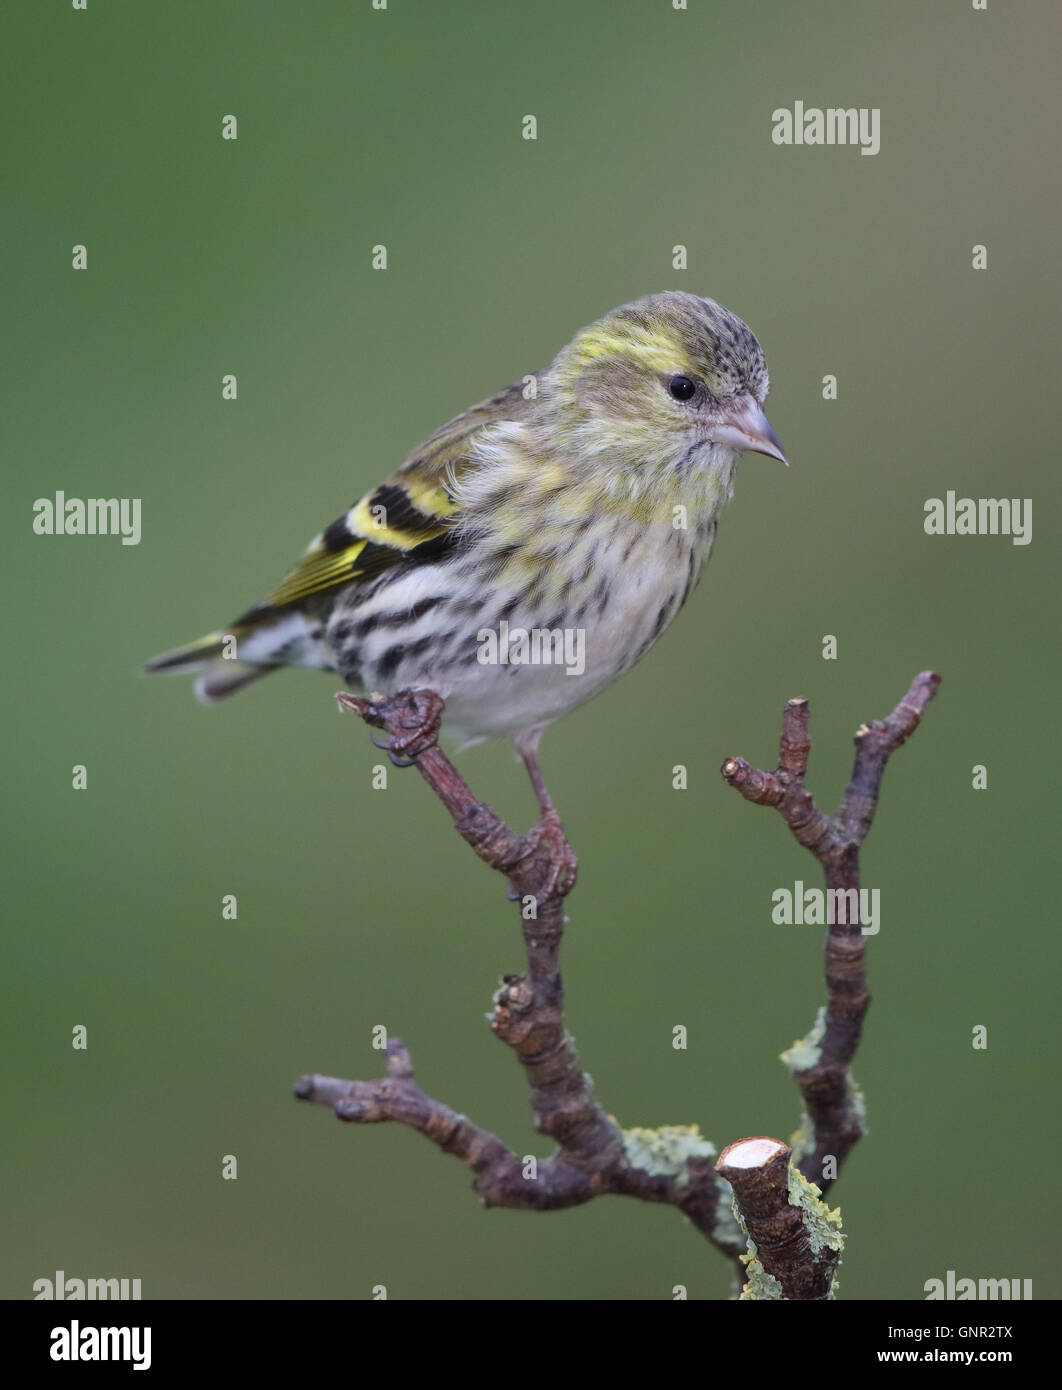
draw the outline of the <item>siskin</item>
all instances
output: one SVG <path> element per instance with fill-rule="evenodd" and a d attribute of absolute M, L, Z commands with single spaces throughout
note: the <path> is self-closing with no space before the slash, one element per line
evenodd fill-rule
<path fill-rule="evenodd" d="M 612 684 L 649 650 L 678 613 L 705 566 L 741 451 L 751 450 L 787 461 L 762 408 L 769 382 L 764 354 L 751 329 L 719 303 L 684 292 L 664 292 L 621 306 L 576 334 L 543 374 L 518 382 L 448 422 L 411 453 L 398 470 L 314 538 L 300 564 L 271 595 L 222 631 L 150 661 L 146 671 L 198 671 L 196 694 L 215 702 L 282 665 L 337 671 L 351 687 L 380 692 L 428 687 L 446 700 L 444 727 L 471 742 L 511 735 L 528 768 L 544 817 L 556 817 L 538 766 L 538 741 L 546 726 Z"/>

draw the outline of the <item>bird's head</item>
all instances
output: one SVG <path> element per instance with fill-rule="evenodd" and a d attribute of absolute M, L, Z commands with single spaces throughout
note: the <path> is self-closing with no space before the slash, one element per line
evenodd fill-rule
<path fill-rule="evenodd" d="M 748 326 L 716 301 L 677 291 L 654 294 L 616 309 L 578 333 L 551 364 L 543 405 L 578 456 L 622 467 L 625 473 L 642 468 L 673 470 L 685 475 L 714 468 L 730 471 L 740 452 L 753 451 L 787 462 L 782 447 L 762 410 L 769 383 L 764 353 Z"/>

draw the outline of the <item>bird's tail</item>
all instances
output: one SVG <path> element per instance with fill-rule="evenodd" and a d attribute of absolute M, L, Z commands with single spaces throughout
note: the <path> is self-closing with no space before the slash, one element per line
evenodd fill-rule
<path fill-rule="evenodd" d="M 146 662 L 142 670 L 147 674 L 196 674 L 195 695 L 201 702 L 209 704 L 224 699 L 278 668 L 275 664 L 253 664 L 226 656 L 227 649 L 232 640 L 231 634 L 212 633 L 198 641 L 161 654 Z"/>

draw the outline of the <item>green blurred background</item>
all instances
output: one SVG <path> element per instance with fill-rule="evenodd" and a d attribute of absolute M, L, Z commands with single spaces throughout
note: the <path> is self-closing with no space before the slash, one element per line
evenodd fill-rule
<path fill-rule="evenodd" d="M 500 884 L 462 845 L 414 771 L 373 792 L 367 731 L 333 711 L 334 677 L 290 672 L 212 711 L 197 706 L 187 681 L 140 681 L 140 660 L 229 620 L 279 578 L 310 538 L 444 418 L 547 360 L 577 327 L 627 299 L 676 286 L 716 297 L 752 324 L 772 366 L 771 417 L 794 466 L 747 456 L 706 580 L 659 647 L 621 684 L 549 733 L 543 764 L 583 865 L 564 953 L 569 1022 L 603 1104 L 626 1124 L 698 1123 L 714 1143 L 795 1128 L 800 1101 L 777 1053 L 809 1028 L 822 997 L 820 931 L 771 924 L 771 891 L 819 873 L 774 815 L 740 801 L 717 774 L 728 753 L 773 765 L 781 704 L 796 693 L 812 699 L 812 789 L 831 809 L 846 779 L 857 722 L 886 714 L 918 669 L 935 666 L 945 683 L 920 732 L 889 768 L 863 880 L 881 889 L 883 927 L 868 951 L 874 1001 L 857 1067 L 872 1125 L 834 1188 L 849 1236 L 841 1296 L 917 1299 L 932 1276 L 1031 1277 L 1035 1297 L 1059 1296 L 1053 1142 L 1057 1144 L 1057 781 L 1045 737 L 1058 679 L 1057 400 L 1058 219 L 1056 78 L 1062 22 L 1053 4 L 789 3 L 477 3 L 137 3 L 11 7 L 4 17 L 5 329 L 3 339 L 8 782 L 5 1232 L 0 1294 L 21 1299 L 51 1274 L 141 1277 L 145 1297 L 278 1297 L 513 1298 L 725 1297 L 725 1264 L 673 1211 L 615 1199 L 543 1217 L 481 1209 L 461 1166 L 403 1128 L 347 1128 L 289 1091 L 302 1071 L 377 1076 L 369 1029 L 382 1023 L 409 1043 L 422 1085 L 526 1152 L 539 1152 L 518 1067 L 483 1021 L 498 976 L 522 964 L 518 925 Z M 771 112 L 794 103 L 881 107 L 881 153 L 772 145 Z M 34 536 L 32 501 L 55 493 L 143 498 L 143 542 Z M 1033 498 L 1033 542 L 924 535 L 923 502 L 946 493 Z M 534 803 L 509 747 L 493 744 L 463 755 L 464 774 L 502 813 L 526 825 Z M 988 765 L 988 791 L 971 790 L 972 765 Z M 238 401 L 220 399 L 224 373 L 238 375 Z M 74 244 L 88 246 L 88 272 L 70 269 Z M 670 268 L 675 243 L 689 246 L 688 271 Z M 220 139 L 223 115 L 238 116 L 238 141 Z M 377 242 L 389 247 L 388 271 L 369 268 Z M 238 1156 L 238 1181 L 221 1181 L 224 1154 Z M 822 660 L 822 635 L 838 636 L 839 660 Z M 73 1025 L 88 1026 L 88 1051 L 71 1049 Z M 671 1049 L 673 1025 L 688 1026 L 688 1051 Z"/>

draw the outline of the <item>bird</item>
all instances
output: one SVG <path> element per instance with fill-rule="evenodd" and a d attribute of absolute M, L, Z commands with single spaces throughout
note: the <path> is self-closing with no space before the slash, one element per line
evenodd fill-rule
<path fill-rule="evenodd" d="M 664 291 L 619 306 L 574 334 L 546 369 L 522 378 L 439 427 L 383 482 L 360 498 L 312 540 L 301 561 L 269 595 L 220 631 L 148 661 L 146 672 L 195 673 L 198 699 L 214 704 L 283 666 L 306 667 L 338 673 L 350 689 L 384 693 L 429 689 L 445 701 L 443 729 L 468 745 L 497 737 L 511 737 L 529 773 L 544 832 L 560 824 L 539 763 L 539 739 L 548 725 L 606 689 L 649 651 L 685 604 L 709 557 L 740 454 L 749 450 L 789 463 L 763 409 L 770 383 L 764 353 L 749 326 L 715 300 L 683 291 Z"/>

